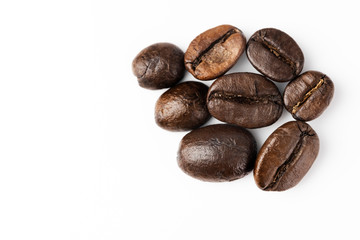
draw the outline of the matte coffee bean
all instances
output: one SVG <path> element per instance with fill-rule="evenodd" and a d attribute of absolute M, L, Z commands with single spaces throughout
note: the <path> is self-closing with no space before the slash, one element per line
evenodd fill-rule
<path fill-rule="evenodd" d="M 201 83 L 192 81 L 188 81 L 179 84 L 171 88 L 161 95 L 156 103 L 155 112 L 155 119 L 157 124 L 162 128 L 173 131 L 184 131 L 197 128 L 204 124 L 210 117 L 209 113 L 206 106 L 206 95 L 208 90 L 207 86 Z"/>
<path fill-rule="evenodd" d="M 207 104 L 210 114 L 221 121 L 237 125 L 248 128 L 257 128 L 270 125 L 279 119 L 283 110 L 283 104 L 281 95 L 275 84 L 261 75 L 252 73 L 234 73 L 232 74 L 224 75 L 216 80 L 209 89 L 207 97 Z"/>
<path fill-rule="evenodd" d="M 253 169 L 254 163 L 256 156 L 256 142 L 253 136 L 245 129 L 240 127 L 222 124 L 208 126 L 194 130 L 183 137 L 180 144 L 179 148 L 177 161 L 179 166 L 184 172 L 193 177 L 205 181 L 231 181 L 243 177 Z"/>
<path fill-rule="evenodd" d="M 295 119 L 305 121 L 309 121 L 314 119 L 321 115 L 323 111 L 327 108 L 331 101 L 334 93 L 334 85 L 331 79 L 323 73 L 315 71 L 309 71 L 304 73 L 297 78 L 290 82 L 286 87 L 284 91 L 284 103 L 286 108 L 288 112 L 290 112 Z"/>
<path fill-rule="evenodd" d="M 312 165 L 316 158 L 319 150 L 319 140 L 315 131 L 306 123 L 299 121 L 293 121 L 284 124 L 274 131 L 267 139 L 259 151 L 255 164 L 254 173 L 255 182 L 260 189 L 267 191 L 283 191 L 293 187 L 298 184 L 308 171 Z"/>
<path fill-rule="evenodd" d="M 141 87 L 149 89 L 158 89 L 167 88 L 173 86 L 183 78 L 185 70 L 184 63 L 184 54 L 182 50 L 173 44 L 167 43 L 158 43 L 150 46 L 142 50 L 135 58 L 132 63 L 132 67 L 134 75 L 138 78 L 138 82 Z"/>
<path fill-rule="evenodd" d="M 304 56 L 298 44 L 287 34 L 277 29 L 271 28 L 265 28 L 254 33 L 250 38 L 247 45 L 247 51 L 246 51 L 248 58 L 251 63 L 258 71 L 274 81 L 283 82 L 289 81 L 299 75 L 304 65 Z"/>
<path fill-rule="evenodd" d="M 195 38 L 190 44 L 184 56 L 185 66 L 188 71 L 196 78 L 202 80 L 209 80 L 214 79 L 222 75 L 232 67 L 237 61 L 246 48 L 246 39 L 242 32 L 237 28 L 230 25 L 221 25 L 204 32 Z"/>

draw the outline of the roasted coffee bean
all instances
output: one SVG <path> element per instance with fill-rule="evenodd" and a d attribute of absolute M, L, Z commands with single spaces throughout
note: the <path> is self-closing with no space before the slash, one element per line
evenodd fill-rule
<path fill-rule="evenodd" d="M 156 104 L 155 111 L 155 119 L 157 124 L 162 128 L 173 131 L 184 131 L 197 128 L 204 124 L 210 117 L 209 113 L 206 106 L 206 96 L 208 87 L 200 82 L 188 81 L 179 84 L 171 88 L 161 95 Z"/>
<path fill-rule="evenodd" d="M 284 103 L 286 108 L 288 112 L 290 112 L 295 119 L 305 121 L 309 121 L 314 119 L 321 115 L 323 111 L 327 108 L 331 101 L 334 93 L 334 85 L 331 79 L 323 73 L 315 71 L 309 71 L 302 74 L 297 78 L 290 82 L 286 87 L 284 91 Z"/>
<path fill-rule="evenodd" d="M 195 38 L 190 44 L 185 54 L 184 60 L 186 69 L 196 78 L 202 80 L 209 80 L 214 79 L 222 75 L 234 65 L 246 48 L 246 39 L 241 30 L 229 25 L 222 25 L 217 27 L 207 30 Z"/>
<path fill-rule="evenodd" d="M 259 74 L 249 73 L 234 73 L 232 74 L 224 75 L 216 80 L 209 89 L 207 97 L 207 104 L 210 114 L 221 121 L 233 124 L 248 128 L 257 128 L 267 126 L 278 120 L 282 113 L 283 107 L 281 94 L 275 84 Z"/>
<path fill-rule="evenodd" d="M 272 28 L 265 28 L 267 29 L 262 29 L 254 33 L 249 40 L 247 46 L 247 50 L 246 52 L 249 60 L 256 69 L 267 77 L 275 81 L 282 82 L 290 81 L 298 75 L 300 74 L 304 64 L 304 56 L 298 44 L 287 34 L 279 30 Z"/>
<path fill-rule="evenodd" d="M 135 58 L 132 63 L 132 67 L 134 75 L 138 78 L 138 82 L 141 87 L 149 89 L 159 89 L 171 87 L 181 80 L 184 75 L 185 70 L 184 65 L 184 54 L 181 49 L 174 45 L 169 43 L 158 43 L 150 46 L 142 50 Z"/>
<path fill-rule="evenodd" d="M 319 140 L 315 131 L 306 123 L 299 121 L 293 121 L 284 124 L 274 131 L 267 139 L 261 148 L 257 157 L 254 170 L 254 176 L 257 186 L 263 190 L 270 191 L 283 191 L 293 187 L 300 182 L 312 165 L 317 156 L 319 149 Z"/>
<path fill-rule="evenodd" d="M 177 158 L 179 167 L 187 174 L 195 178 L 206 181 L 230 181 L 241 178 L 253 169 L 254 163 L 256 156 L 256 142 L 253 136 L 245 129 L 240 127 L 222 124 L 208 126 L 194 130 L 183 137 L 180 144 Z"/>

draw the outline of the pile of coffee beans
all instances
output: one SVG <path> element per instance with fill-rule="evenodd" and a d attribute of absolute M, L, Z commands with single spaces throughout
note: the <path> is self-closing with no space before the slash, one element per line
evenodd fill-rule
<path fill-rule="evenodd" d="M 318 71 L 308 71 L 301 74 L 304 63 L 304 56 L 300 48 L 293 38 L 278 29 L 267 28 L 256 31 L 247 42 L 242 30 L 230 25 L 221 25 L 201 33 L 193 40 L 185 53 L 175 45 L 168 43 L 156 43 L 142 50 L 133 60 L 132 68 L 140 86 L 149 89 L 170 88 L 158 98 L 155 108 L 155 121 L 162 128 L 172 131 L 192 131 L 184 136 L 180 143 L 177 160 L 180 168 L 190 176 L 205 181 L 231 181 L 241 178 L 253 170 L 255 182 L 260 189 L 267 191 L 283 191 L 293 187 L 305 176 L 316 158 L 319 150 L 319 139 L 316 133 L 306 121 L 310 121 L 320 116 L 330 103 L 334 93 L 334 84 L 328 76 Z M 255 138 L 246 128 L 259 128 L 271 125 L 279 119 L 284 107 L 296 121 L 287 122 L 275 130 L 266 140 L 258 153 Z M 262 74 L 248 73 L 235 73 L 224 75 L 237 61 L 245 51 L 250 63 Z M 209 88 L 201 82 L 187 81 L 177 84 L 183 77 L 186 70 L 199 80 L 215 80 Z M 201 127 L 212 116 L 225 123 Z M 272 81 L 281 82 L 289 82 L 282 95 L 277 87 Z"/>

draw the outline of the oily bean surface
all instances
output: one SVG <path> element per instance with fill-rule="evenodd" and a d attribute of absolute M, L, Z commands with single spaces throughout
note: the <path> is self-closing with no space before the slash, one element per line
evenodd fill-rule
<path fill-rule="evenodd" d="M 287 34 L 277 29 L 271 28 L 267 28 L 256 31 L 250 38 L 247 45 L 247 50 L 246 52 L 249 60 L 254 67 L 261 73 L 267 77 L 275 81 L 282 82 L 290 81 L 298 75 L 300 74 L 304 64 L 304 56 L 298 44 Z"/>
<path fill-rule="evenodd" d="M 180 144 L 178 154 L 178 165 L 184 172 L 193 177 L 205 181 L 231 181 L 243 177 L 253 169 L 254 163 L 256 156 L 256 142 L 253 136 L 246 129 L 236 126 L 221 124 L 217 124 L 204 127 L 194 130 L 183 137 Z"/>
<path fill-rule="evenodd" d="M 319 150 L 319 139 L 316 133 L 307 123 L 299 121 L 292 121 L 282 125 L 271 134 L 260 149 L 255 163 L 254 174 L 255 182 L 260 189 L 267 191 L 283 191 L 293 187 L 298 184 L 308 171 L 312 165 L 316 158 Z"/>
<path fill-rule="evenodd" d="M 188 81 L 179 84 L 169 89 L 161 95 L 156 103 L 155 112 L 155 119 L 157 124 L 163 128 L 172 131 L 184 131 L 197 128 L 204 124 L 210 117 L 209 113 L 206 106 L 206 96 L 208 88 L 205 84 L 198 82 Z"/>
<path fill-rule="evenodd" d="M 207 104 L 210 114 L 221 121 L 237 125 L 248 128 L 257 128 L 270 125 L 279 119 L 282 113 L 283 109 L 282 97 L 278 89 L 274 83 L 259 74 L 249 73 L 235 73 L 231 74 L 225 75 L 216 80 L 209 89 L 207 97 Z"/>
<path fill-rule="evenodd" d="M 284 101 L 285 107 L 292 115 L 295 119 L 305 121 L 309 121 L 314 119 L 321 115 L 323 111 L 327 108 L 331 101 L 334 93 L 334 85 L 331 79 L 323 73 L 315 71 L 309 71 L 302 74 L 297 78 L 291 81 L 286 87 L 284 91 Z"/>
<path fill-rule="evenodd" d="M 184 59 L 186 69 L 196 78 L 202 80 L 209 80 L 214 79 L 222 75 L 234 65 L 246 48 L 246 39 L 241 30 L 230 25 L 221 25 L 204 32 L 195 38 L 190 44 L 185 54 Z"/>
<path fill-rule="evenodd" d="M 185 70 L 184 63 L 184 54 L 182 50 L 173 44 L 169 43 L 156 43 L 142 50 L 135 58 L 132 63 L 133 74 L 137 77 L 139 85 L 144 88 L 151 89 L 159 89 L 171 87 L 181 80 L 184 75 Z"/>

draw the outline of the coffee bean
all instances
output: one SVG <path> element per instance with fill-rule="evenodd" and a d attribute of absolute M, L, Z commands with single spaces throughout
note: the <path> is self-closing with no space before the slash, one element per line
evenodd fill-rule
<path fill-rule="evenodd" d="M 158 43 L 150 46 L 142 50 L 135 58 L 132 63 L 132 67 L 134 75 L 138 78 L 138 82 L 141 87 L 149 89 L 159 89 L 171 87 L 181 80 L 184 75 L 185 70 L 184 65 L 184 54 L 181 49 L 174 45 L 169 43 Z"/>
<path fill-rule="evenodd" d="M 287 34 L 277 29 L 271 28 L 265 28 L 254 33 L 249 40 L 247 46 L 247 50 L 246 52 L 249 60 L 256 69 L 267 77 L 275 81 L 282 82 L 290 81 L 298 75 L 300 74 L 304 64 L 304 56 L 298 44 Z"/>
<path fill-rule="evenodd" d="M 306 123 L 299 121 L 293 121 L 284 124 L 274 131 L 267 139 L 261 148 L 257 157 L 254 170 L 254 176 L 257 186 L 263 190 L 270 191 L 283 191 L 293 187 L 298 184 L 308 171 L 316 158 L 319 150 L 319 140 L 315 131 Z"/>
<path fill-rule="evenodd" d="M 334 93 L 334 85 L 331 79 L 323 73 L 315 71 L 309 71 L 304 73 L 297 78 L 290 82 L 286 87 L 284 91 L 284 103 L 286 108 L 288 112 L 290 112 L 295 119 L 305 121 L 309 121 L 314 119 L 321 115 L 323 111 L 327 108 L 331 101 Z"/>
<path fill-rule="evenodd" d="M 209 113 L 206 106 L 206 96 L 208 88 L 207 86 L 201 83 L 192 81 L 188 81 L 179 84 L 171 88 L 161 95 L 156 104 L 155 111 L 155 119 L 157 124 L 162 128 L 173 131 L 184 131 L 197 128 L 204 124 L 210 117 Z"/>
<path fill-rule="evenodd" d="M 196 78 L 202 80 L 209 80 L 214 79 L 222 75 L 234 65 L 246 48 L 246 38 L 240 30 L 230 25 L 221 25 L 204 32 L 195 38 L 190 44 L 184 56 L 185 66 L 188 71 Z"/>
<path fill-rule="evenodd" d="M 181 141 L 178 153 L 178 165 L 187 174 L 195 178 L 206 181 L 230 181 L 241 178 L 253 169 L 254 163 L 256 156 L 256 142 L 253 136 L 245 129 L 240 127 L 222 124 L 208 126 L 194 130 L 183 137 Z"/>
<path fill-rule="evenodd" d="M 283 107 L 281 94 L 275 84 L 259 74 L 249 73 L 234 73 L 232 74 L 224 75 L 216 80 L 209 89 L 207 97 L 207 104 L 210 114 L 221 121 L 233 124 L 248 128 L 257 128 L 267 126 L 278 120 L 282 113 Z"/>

